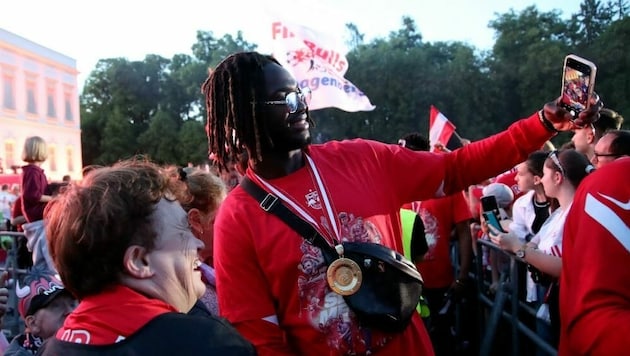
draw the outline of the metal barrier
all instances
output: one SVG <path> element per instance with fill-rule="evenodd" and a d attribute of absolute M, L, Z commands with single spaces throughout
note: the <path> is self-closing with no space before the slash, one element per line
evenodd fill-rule
<path fill-rule="evenodd" d="M 477 281 L 477 295 L 480 306 L 477 312 L 477 316 L 479 324 L 479 355 L 483 356 L 492 354 L 494 346 L 496 346 L 495 337 L 502 320 L 507 321 L 511 326 L 510 334 L 511 340 L 509 354 L 513 356 L 519 356 L 523 350 L 523 336 L 541 351 L 549 355 L 557 355 L 557 350 L 537 334 L 535 330 L 523 323 L 520 317 L 529 316 L 536 321 L 536 310 L 527 304 L 519 298 L 519 264 L 525 266 L 524 261 L 511 254 L 506 252 L 492 242 L 478 239 L 477 255 L 475 259 L 477 274 L 472 277 Z M 505 256 L 509 261 L 507 270 L 500 271 L 499 287 L 493 298 L 487 291 L 491 281 L 486 281 L 483 265 L 483 246 L 498 256 Z"/>
<path fill-rule="evenodd" d="M 13 337 L 23 332 L 25 325 L 18 311 L 18 299 L 16 293 L 16 281 L 19 275 L 27 273 L 27 270 L 18 268 L 18 258 L 17 254 L 18 238 L 24 236 L 24 233 L 18 232 L 0 231 L 0 237 L 4 237 L 8 236 L 12 238 L 12 245 L 7 251 L 7 258 L 4 266 L 0 267 L 0 273 L 7 271 L 9 275 L 6 285 L 9 291 L 9 295 L 6 313 L 2 319 L 2 330 L 6 335 L 9 340 Z"/>

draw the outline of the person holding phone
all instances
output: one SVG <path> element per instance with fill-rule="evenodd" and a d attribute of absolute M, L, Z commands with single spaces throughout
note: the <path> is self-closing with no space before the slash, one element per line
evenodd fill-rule
<path fill-rule="evenodd" d="M 552 344 L 557 346 L 559 331 L 558 298 L 558 279 L 561 273 L 562 263 L 562 242 L 564 225 L 567 214 L 570 209 L 576 189 L 580 183 L 594 168 L 584 155 L 574 150 L 551 151 L 544 163 L 542 182 L 547 196 L 558 199 L 559 208 L 554 211 L 531 241 L 525 244 L 513 233 L 503 233 L 489 225 L 491 240 L 505 250 L 512 252 L 518 257 L 538 270 L 539 296 L 546 301 L 549 309 L 549 317 L 551 324 L 549 340 Z"/>
<path fill-rule="evenodd" d="M 273 57 L 256 52 L 240 52 L 229 55 L 216 66 L 202 86 L 207 110 L 207 128 L 209 149 L 222 170 L 247 150 L 249 159 L 246 177 L 270 190 L 281 192 L 285 203 L 302 212 L 329 241 L 373 242 L 402 253 L 402 243 L 399 210 L 404 203 L 441 197 L 459 192 L 468 186 L 510 169 L 558 132 L 589 124 L 596 117 L 597 111 L 587 109 L 574 118 L 555 100 L 530 116 L 512 124 L 507 130 L 448 153 L 415 152 L 396 145 L 361 139 L 312 144 L 310 128 L 314 123 L 308 109 L 311 92 Z M 219 309 L 256 347 L 259 355 L 338 355 L 351 354 L 394 355 L 432 355 L 433 351 L 424 323 L 416 313 L 403 331 L 393 333 L 363 326 L 340 294 L 335 293 L 326 282 L 327 266 L 321 252 L 276 217 L 260 208 L 260 204 L 238 185 L 228 195 L 217 215 L 214 232 L 214 251 Z"/>

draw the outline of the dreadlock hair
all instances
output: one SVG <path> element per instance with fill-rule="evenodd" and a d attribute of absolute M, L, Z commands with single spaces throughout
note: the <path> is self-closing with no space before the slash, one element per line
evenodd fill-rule
<path fill-rule="evenodd" d="M 263 121 L 260 126 L 256 114 L 256 103 L 266 100 L 266 91 L 263 67 L 270 63 L 281 64 L 271 56 L 261 54 L 257 52 L 240 52 L 229 56 L 219 63 L 202 85 L 202 91 L 204 95 L 208 117 L 206 131 L 208 138 L 209 152 L 214 154 L 220 170 L 226 170 L 229 162 L 239 162 L 239 157 L 245 145 L 252 152 L 251 157 L 258 161 L 262 161 L 261 148 L 261 129 L 267 132 Z M 269 137 L 265 134 L 266 144 L 271 144 Z"/>

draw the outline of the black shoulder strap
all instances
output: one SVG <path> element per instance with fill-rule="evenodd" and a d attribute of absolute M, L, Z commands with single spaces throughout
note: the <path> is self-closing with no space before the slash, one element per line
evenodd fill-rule
<path fill-rule="evenodd" d="M 265 211 L 276 215 L 301 236 L 309 243 L 325 251 L 332 248 L 314 227 L 287 208 L 277 196 L 267 192 L 247 177 L 245 175 L 239 185 L 260 203 L 260 207 Z"/>

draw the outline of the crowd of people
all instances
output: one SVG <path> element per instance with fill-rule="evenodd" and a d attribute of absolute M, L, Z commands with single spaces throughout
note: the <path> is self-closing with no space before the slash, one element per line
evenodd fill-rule
<path fill-rule="evenodd" d="M 452 304 L 461 302 L 469 289 L 473 255 L 483 253 L 477 249 L 476 238 L 487 238 L 529 266 L 526 299 L 541 309 L 541 334 L 564 355 L 589 354 L 616 354 L 625 349 L 630 293 L 624 264 L 630 259 L 628 184 L 609 184 L 630 171 L 630 132 L 619 129 L 624 119 L 613 110 L 601 108 L 597 101 L 575 118 L 552 100 L 527 118 L 517 120 L 505 131 L 450 152 L 431 153 L 428 141 L 416 132 L 405 136 L 395 145 L 360 139 L 311 144 L 308 89 L 298 87 L 295 79 L 275 58 L 255 52 L 232 53 L 214 68 L 202 87 L 206 105 L 209 152 L 216 163 L 217 172 L 188 167 L 162 166 L 140 156 L 107 166 L 86 166 L 83 178 L 52 193 L 41 165 L 46 159 L 45 140 L 33 135 L 24 145 L 22 191 L 18 200 L 32 266 L 13 280 L 26 330 L 9 344 L 6 355 L 202 354 L 231 355 L 449 355 L 457 353 L 452 332 Z M 343 254 L 347 243 L 375 244 L 403 253 L 414 262 L 423 277 L 422 304 L 402 329 L 394 331 L 366 325 L 348 299 L 362 284 L 361 268 Z M 300 220 L 309 223 L 339 257 L 332 263 L 319 248 L 269 211 L 276 202 L 285 206 Z M 480 199 L 494 196 L 504 233 L 486 223 Z M 544 151 L 550 138 L 563 131 L 574 131 L 573 148 Z M 238 184 L 244 176 L 276 200 L 260 202 Z M 488 271 L 495 273 L 502 268 L 497 254 L 486 253 Z M 8 288 L 0 288 L 0 313 L 6 306 Z M 459 245 L 455 266 L 449 248 L 453 241 Z"/>

